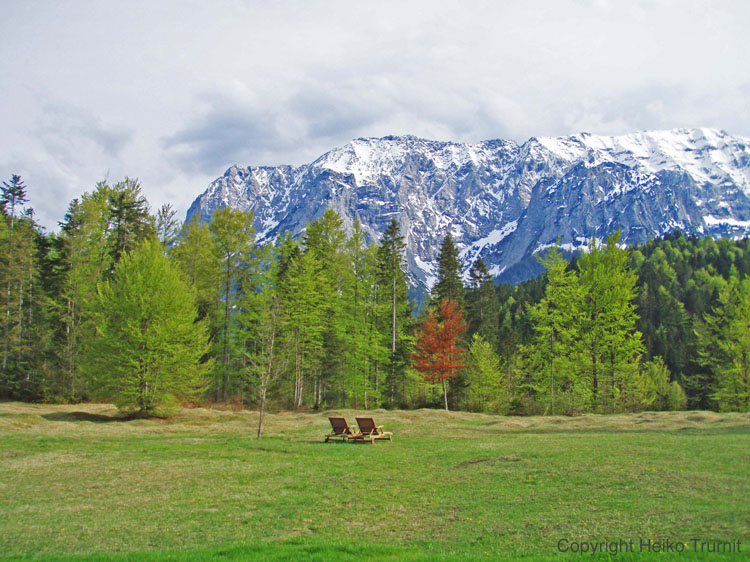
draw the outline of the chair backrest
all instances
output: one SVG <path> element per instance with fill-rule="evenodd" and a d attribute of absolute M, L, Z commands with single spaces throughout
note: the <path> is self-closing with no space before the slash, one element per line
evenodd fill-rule
<path fill-rule="evenodd" d="M 352 433 L 345 418 L 343 417 L 328 417 L 331 424 L 333 431 L 337 434 Z"/>
<path fill-rule="evenodd" d="M 364 434 L 378 433 L 373 417 L 358 417 L 356 418 L 359 431 Z"/>

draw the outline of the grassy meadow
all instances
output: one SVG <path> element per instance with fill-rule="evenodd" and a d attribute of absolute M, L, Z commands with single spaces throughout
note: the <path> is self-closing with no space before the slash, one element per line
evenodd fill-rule
<path fill-rule="evenodd" d="M 64 560 L 242 560 L 481 560 L 504 559 L 718 560 L 750 558 L 750 414 L 687 412 L 601 416 L 517 418 L 426 410 L 370 412 L 395 438 L 374 444 L 324 443 L 328 415 L 343 414 L 352 422 L 362 412 L 347 410 L 312 413 L 279 412 L 268 416 L 263 440 L 255 439 L 257 412 L 187 408 L 168 420 L 122 420 L 111 405 L 58 406 L 0 403 L 0 558 Z M 634 540 L 633 551 L 595 555 L 558 552 L 561 545 Z M 683 553 L 641 553 L 641 543 L 685 544 Z M 728 555 L 705 553 L 717 541 L 740 541 L 740 552 Z"/>

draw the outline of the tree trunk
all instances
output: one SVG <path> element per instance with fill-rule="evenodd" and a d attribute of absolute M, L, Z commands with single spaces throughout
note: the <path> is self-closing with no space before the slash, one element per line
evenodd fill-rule
<path fill-rule="evenodd" d="M 444 377 L 442 379 L 442 384 L 444 395 L 444 400 L 445 410 L 448 411 L 449 409 L 447 396 L 447 392 L 446 381 Z"/>
<path fill-rule="evenodd" d="M 392 285 L 392 339 L 390 379 L 391 379 L 391 406 L 393 406 L 395 399 L 394 395 L 395 379 L 395 365 L 396 343 L 396 333 L 397 329 L 396 322 L 396 312 L 397 304 L 396 299 L 397 295 L 396 286 L 396 279 L 394 274 Z"/>
<path fill-rule="evenodd" d="M 229 359 L 228 348 L 228 331 L 230 315 L 230 274 L 231 262 L 229 256 L 227 259 L 226 281 L 225 288 L 225 308 L 223 352 L 223 377 L 222 381 L 223 391 L 223 398 L 226 403 L 228 395 L 228 363 Z"/>
<path fill-rule="evenodd" d="M 267 383 L 264 383 L 261 389 L 260 403 L 259 418 L 259 422 L 257 434 L 257 438 L 259 439 L 262 437 L 263 425 L 264 410 L 266 394 L 266 389 L 265 387 Z"/>

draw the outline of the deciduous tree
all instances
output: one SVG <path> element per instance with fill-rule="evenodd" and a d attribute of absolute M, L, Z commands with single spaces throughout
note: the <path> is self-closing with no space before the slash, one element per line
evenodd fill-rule
<path fill-rule="evenodd" d="M 445 299 L 439 304 L 439 320 L 437 314 L 430 308 L 417 333 L 417 342 L 414 356 L 416 369 L 423 374 L 425 381 L 432 383 L 442 382 L 445 409 L 448 410 L 448 397 L 446 383 L 447 378 L 456 377 L 457 371 L 467 366 L 461 361 L 467 350 L 459 346 L 459 338 L 466 329 L 466 323 L 456 301 Z"/>
<path fill-rule="evenodd" d="M 91 379 L 91 390 L 96 398 L 110 400 L 121 409 L 147 415 L 175 405 L 183 400 L 198 398 L 205 388 L 208 363 L 201 363 L 209 348 L 206 322 L 196 320 L 197 314 L 194 289 L 184 281 L 176 268 L 162 252 L 162 246 L 158 240 L 152 238 L 124 255 L 115 267 L 112 278 L 100 287 L 97 313 L 95 317 L 96 336 L 86 344 L 85 371 Z"/>

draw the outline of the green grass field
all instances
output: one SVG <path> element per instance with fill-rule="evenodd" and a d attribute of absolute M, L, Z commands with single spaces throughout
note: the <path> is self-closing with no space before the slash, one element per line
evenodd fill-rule
<path fill-rule="evenodd" d="M 515 418 L 424 410 L 370 412 L 395 438 L 371 444 L 323 443 L 330 414 L 344 414 L 352 423 L 359 412 L 279 413 L 268 416 L 264 439 L 254 439 L 258 413 L 188 408 L 169 420 L 121 420 L 109 405 L 54 406 L 1 403 L 0 408 L 0 558 L 140 560 L 480 560 L 513 559 L 540 560 L 714 560 L 750 559 L 750 415 L 695 412 L 540 418 Z M 633 551 L 598 555 L 558 552 L 561 539 L 571 544 L 633 540 Z M 641 544 L 684 544 L 682 553 L 641 553 Z M 706 554 L 719 541 L 741 541 L 739 554 Z M 698 554 L 693 539 L 707 543 Z"/>

